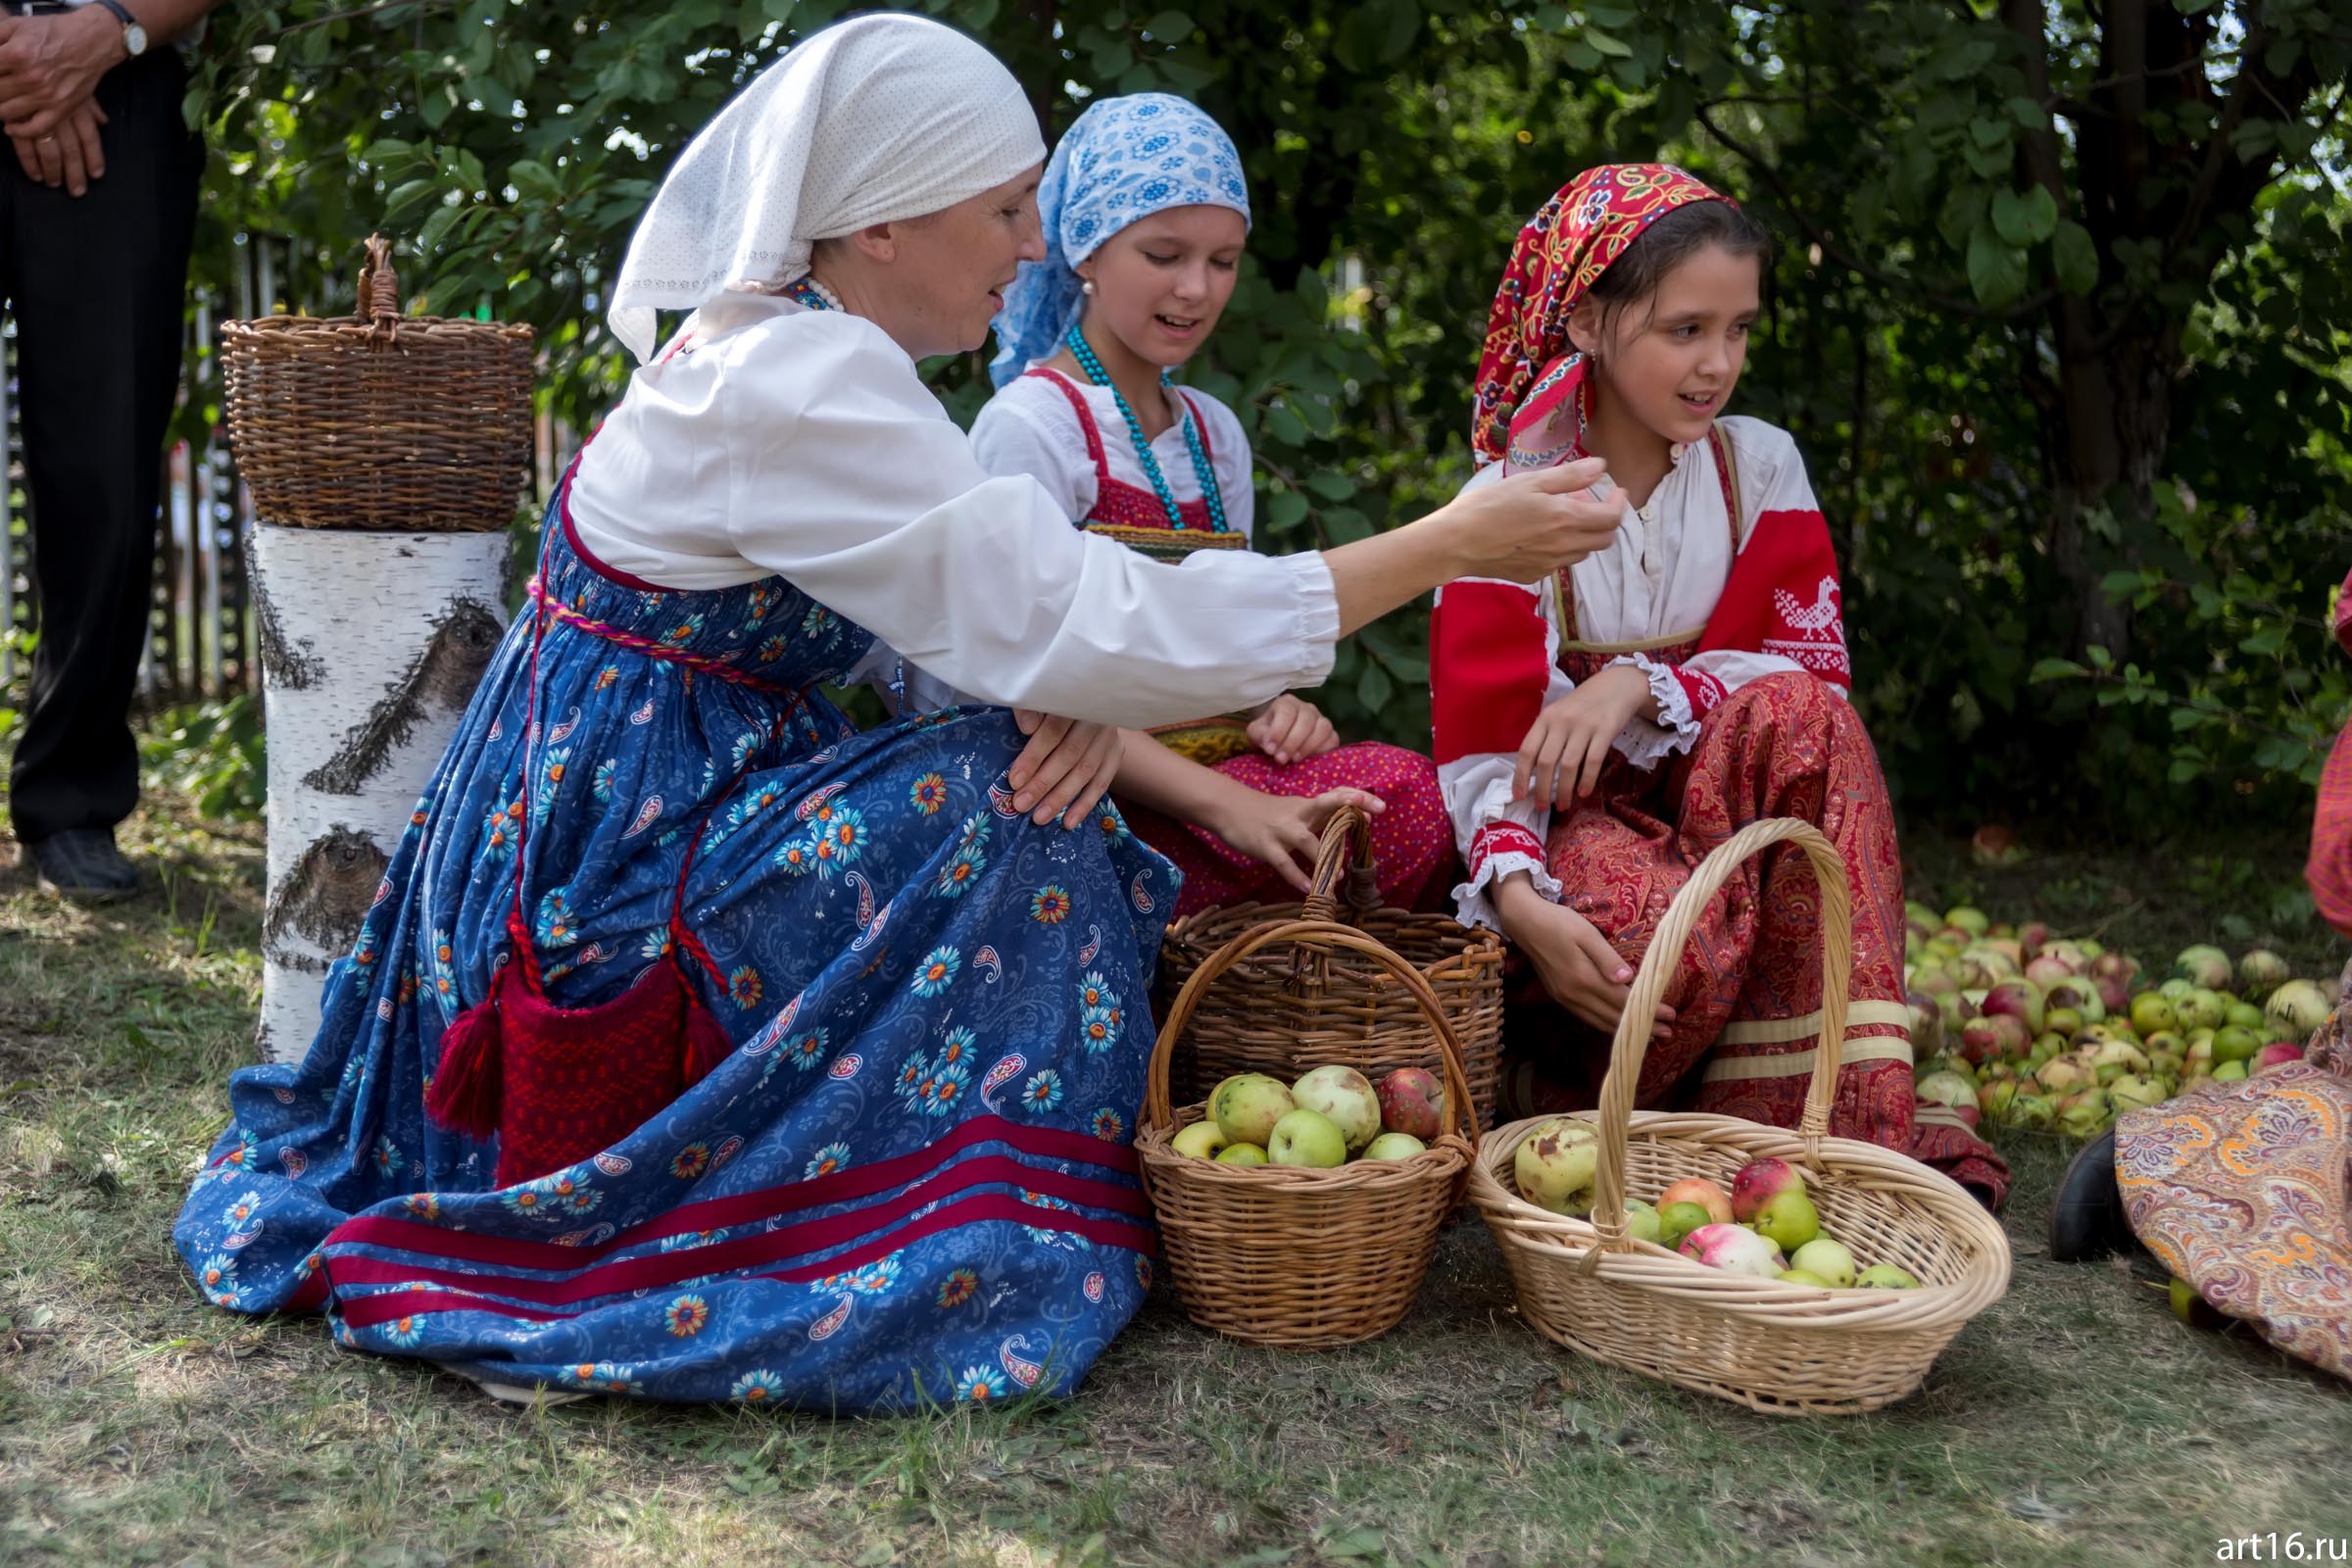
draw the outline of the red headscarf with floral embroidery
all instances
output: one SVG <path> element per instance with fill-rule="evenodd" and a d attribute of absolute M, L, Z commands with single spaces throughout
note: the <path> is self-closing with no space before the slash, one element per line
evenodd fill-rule
<path fill-rule="evenodd" d="M 1595 280 L 1663 214 L 1692 202 L 1729 199 L 1672 165 L 1605 165 L 1585 172 L 1553 195 L 1521 230 L 1493 304 L 1474 391 L 1473 456 L 1480 466 L 1505 458 L 1513 432 L 1533 428 L 1578 389 L 1582 363 L 1567 335 L 1567 321 Z"/>

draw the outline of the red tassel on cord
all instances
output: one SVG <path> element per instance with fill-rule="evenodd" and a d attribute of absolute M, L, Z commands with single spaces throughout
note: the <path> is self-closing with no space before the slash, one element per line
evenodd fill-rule
<path fill-rule="evenodd" d="M 502 968 L 487 998 L 461 1012 L 445 1030 L 439 1063 L 426 1095 L 426 1112 L 439 1124 L 481 1141 L 498 1132 L 501 1098 L 501 1060 L 503 1035 L 497 1006 L 501 988 L 507 984 L 506 969 Z"/>
<path fill-rule="evenodd" d="M 688 1088 L 719 1066 L 734 1053 L 735 1046 L 718 1019 L 690 983 L 685 983 L 686 1000 L 684 1081 Z"/>

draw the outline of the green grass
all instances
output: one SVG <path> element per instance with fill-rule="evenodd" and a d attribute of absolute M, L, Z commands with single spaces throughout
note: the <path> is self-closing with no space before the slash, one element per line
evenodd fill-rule
<path fill-rule="evenodd" d="M 1376 1344 L 1315 1355 L 1253 1352 L 1191 1328 L 1163 1290 L 1074 1399 L 975 1416 L 851 1421 L 607 1403 L 514 1411 L 428 1368 L 337 1352 L 316 1319 L 252 1323 L 199 1305 L 167 1246 L 183 1185 L 225 1114 L 220 1080 L 250 1054 L 261 862 L 258 829 L 207 830 L 160 811 L 132 824 L 162 891 L 111 913 L 62 909 L 37 896 L 24 872 L 0 872 L 0 1563 L 356 1563 L 1321 1564 L 2169 1564 L 2212 1561 L 2222 1537 L 2274 1530 L 2352 1539 L 2352 1393 L 2241 1333 L 2196 1334 L 2175 1323 L 2144 1265 L 2055 1266 L 2040 1257 L 2040 1228 L 2064 1151 L 2049 1142 L 2014 1141 L 2014 1288 L 1955 1341 L 1920 1396 L 1872 1417 L 1797 1422 L 1755 1415 L 1578 1360 L 1519 1325 L 1492 1245 L 1474 1221 L 1449 1230 L 1413 1316 Z M 2332 941 L 2292 902 L 2294 845 L 2129 858 L 2057 852 L 2015 871 L 1978 872 L 1957 846 L 1915 845 L 1917 890 L 1936 903 L 1974 897 L 1999 915 L 2036 914 L 2158 957 L 2236 917 L 2313 973 L 2334 968 Z"/>

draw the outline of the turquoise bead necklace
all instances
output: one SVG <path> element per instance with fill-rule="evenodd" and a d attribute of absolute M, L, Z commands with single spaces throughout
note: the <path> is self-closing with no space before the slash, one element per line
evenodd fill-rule
<path fill-rule="evenodd" d="M 1132 408 L 1113 382 L 1077 323 L 1071 324 L 1064 343 L 1093 385 L 1110 389 L 1118 412 L 1124 420 L 1139 462 L 1174 529 L 1186 529 L 1178 502 Z M 1189 403 L 1178 395 L 1175 400 L 1189 454 L 1200 485 L 1212 532 L 1226 532 L 1228 527 L 1218 483 L 1207 460 Z M 1163 368 L 1159 385 L 1172 390 L 1172 379 Z"/>

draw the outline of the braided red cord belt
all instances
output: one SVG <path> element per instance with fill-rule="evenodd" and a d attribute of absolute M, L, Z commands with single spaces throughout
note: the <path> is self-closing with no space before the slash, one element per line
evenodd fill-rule
<path fill-rule="evenodd" d="M 738 686 L 799 700 L 804 694 L 804 689 L 769 680 L 746 671 L 723 661 L 677 648 L 590 617 L 549 594 L 541 577 L 535 575 L 528 584 L 528 594 L 548 618 L 612 644 L 629 649 L 648 657 L 677 663 Z"/>

